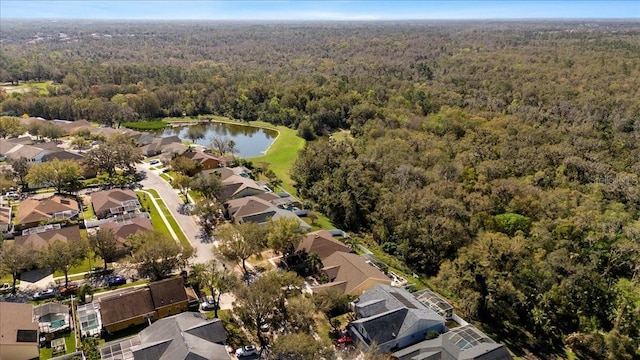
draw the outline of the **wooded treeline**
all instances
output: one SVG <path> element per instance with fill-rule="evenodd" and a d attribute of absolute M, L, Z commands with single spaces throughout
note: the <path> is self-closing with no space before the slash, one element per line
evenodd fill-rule
<path fill-rule="evenodd" d="M 301 196 L 312 201 L 342 229 L 370 233 L 385 250 L 406 262 L 417 273 L 433 277 L 432 285 L 452 299 L 463 316 L 489 324 L 519 348 L 530 348 L 540 355 L 564 343 L 586 358 L 632 359 L 640 343 L 640 234 L 638 177 L 640 173 L 640 25 L 636 22 L 465 23 L 247 24 L 179 23 L 3 24 L 0 81 L 53 80 L 46 95 L 2 93 L 3 113 L 72 119 L 86 118 L 103 123 L 177 115 L 217 114 L 245 120 L 259 119 L 296 128 L 307 140 L 339 128 L 349 129 L 353 139 L 341 141 L 322 139 L 308 143 L 292 171 Z M 27 44 L 38 32 L 41 39 Z"/>

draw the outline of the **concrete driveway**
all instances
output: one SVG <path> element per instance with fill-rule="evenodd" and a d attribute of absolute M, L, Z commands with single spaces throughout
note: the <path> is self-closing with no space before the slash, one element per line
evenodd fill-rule
<path fill-rule="evenodd" d="M 215 257 L 212 251 L 213 245 L 212 240 L 204 241 L 200 238 L 201 227 L 197 224 L 195 216 L 185 215 L 178 212 L 179 208 L 184 204 L 177 190 L 172 188 L 170 184 L 160 177 L 161 170 L 149 170 L 149 163 L 137 164 L 137 171 L 144 171 L 147 177 L 140 182 L 144 189 L 152 189 L 156 190 L 163 201 L 192 245 L 196 250 L 196 257 L 191 261 L 194 263 L 204 263 L 212 259 L 220 260 Z"/>

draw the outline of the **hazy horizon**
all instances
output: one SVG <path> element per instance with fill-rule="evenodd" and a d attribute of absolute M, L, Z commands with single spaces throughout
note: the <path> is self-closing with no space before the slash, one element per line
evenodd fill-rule
<path fill-rule="evenodd" d="M 187 20 L 294 22 L 319 21 L 377 21 L 452 20 L 633 20 L 640 18 L 640 1 L 619 0 L 615 1 L 490 1 L 486 0 L 448 1 L 256 1 L 100 1 L 80 1 L 2 0 L 0 4 L 0 20 L 26 20 L 35 19 L 58 20 Z"/>

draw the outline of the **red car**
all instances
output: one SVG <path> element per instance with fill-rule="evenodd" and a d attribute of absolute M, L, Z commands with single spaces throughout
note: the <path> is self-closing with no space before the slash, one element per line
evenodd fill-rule
<path fill-rule="evenodd" d="M 350 336 L 343 336 L 334 342 L 334 346 L 338 347 L 341 346 L 345 345 L 349 345 L 353 343 L 353 338 Z"/>
<path fill-rule="evenodd" d="M 70 283 L 66 286 L 61 286 L 58 291 L 61 295 L 65 295 L 74 294 L 76 293 L 78 289 L 78 285 L 73 283 Z"/>

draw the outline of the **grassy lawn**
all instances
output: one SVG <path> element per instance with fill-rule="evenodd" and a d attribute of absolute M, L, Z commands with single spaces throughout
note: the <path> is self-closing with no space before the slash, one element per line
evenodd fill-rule
<path fill-rule="evenodd" d="M 137 191 L 138 196 L 141 204 L 143 208 L 149 212 L 154 230 L 158 231 L 165 234 L 171 238 L 171 234 L 168 229 L 155 206 L 146 193 Z"/>
<path fill-rule="evenodd" d="M 169 175 L 165 173 L 161 173 L 160 176 L 162 178 L 170 184 L 171 184 L 171 180 L 172 180 L 170 176 Z"/>
<path fill-rule="evenodd" d="M 141 279 L 134 282 L 129 282 L 123 285 L 116 286 L 112 287 L 96 289 L 94 293 L 95 294 L 104 292 L 118 289 L 122 289 L 132 287 L 149 283 L 149 279 Z"/>
<path fill-rule="evenodd" d="M 153 195 L 157 202 L 160 209 L 155 209 L 162 211 L 169 224 L 178 238 L 183 248 L 192 247 L 189 241 L 185 236 L 177 222 L 156 191 L 152 189 L 148 189 L 147 191 Z M 167 235 L 171 237 L 170 233 L 161 217 L 157 211 L 150 212 L 154 229 L 157 229 L 154 220 L 154 216 L 158 218 L 155 220 L 162 223 L 163 228 Z M 151 209 L 155 207 L 152 201 L 143 193 L 140 193 L 141 199 L 144 195 L 144 199 L 147 203 L 140 202 L 145 209 Z"/>
<path fill-rule="evenodd" d="M 167 122 L 160 120 L 156 121 L 150 121 L 128 122 L 122 122 L 121 126 L 136 130 L 157 130 L 165 128 L 168 125 Z"/>
<path fill-rule="evenodd" d="M 90 252 L 88 256 L 84 259 L 82 263 L 77 266 L 71 268 L 69 272 L 69 279 L 71 282 L 71 275 L 80 273 L 89 272 L 91 268 L 96 266 L 100 267 L 104 265 L 103 260 L 99 256 L 94 259 L 94 253 Z M 60 271 L 57 271 L 52 274 L 56 277 L 64 277 L 64 273 Z M 63 283 L 64 279 L 59 282 Z"/>
<path fill-rule="evenodd" d="M 313 212 L 316 214 L 317 218 L 313 222 L 308 216 L 299 217 L 313 228 L 311 231 L 323 230 L 321 229 L 327 230 L 331 230 L 336 228 L 326 216 L 317 212 Z"/>
<path fill-rule="evenodd" d="M 82 215 L 82 219 L 90 219 L 95 218 L 95 214 L 91 202 L 90 198 L 86 195 L 83 199 L 83 203 L 86 210 L 83 211 Z"/>
<path fill-rule="evenodd" d="M 254 163 L 254 165 L 259 166 L 261 162 L 265 162 L 269 163 L 269 167 L 282 182 L 281 187 L 292 195 L 296 194 L 293 181 L 290 176 L 290 171 L 298 155 L 298 152 L 305 146 L 305 140 L 295 135 L 296 131 L 283 126 L 275 126 L 264 122 L 254 121 L 250 125 L 276 130 L 280 133 L 265 155 L 247 159 Z"/>
<path fill-rule="evenodd" d="M 72 353 L 76 351 L 76 344 L 73 331 L 72 331 L 64 337 L 66 346 L 66 352 L 67 354 Z M 44 359 L 49 359 L 53 357 L 51 348 L 41 348 L 40 351 L 39 355 L 39 359 L 43 360 Z M 61 355 L 56 355 L 59 356 Z"/>
<path fill-rule="evenodd" d="M 13 90 L 24 90 L 28 89 L 41 95 L 48 95 L 49 93 L 47 86 L 54 83 L 51 81 L 47 81 L 43 82 L 24 82 L 17 86 L 13 86 L 9 85 L 7 86 L 3 86 L 9 94 Z"/>

